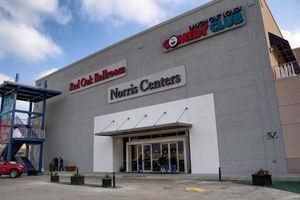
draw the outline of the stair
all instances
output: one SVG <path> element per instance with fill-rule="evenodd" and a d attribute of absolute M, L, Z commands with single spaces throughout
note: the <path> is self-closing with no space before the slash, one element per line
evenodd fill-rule
<path fill-rule="evenodd" d="M 16 155 L 15 160 L 16 162 L 23 165 L 24 167 L 25 165 L 21 157 L 17 156 Z"/>
<path fill-rule="evenodd" d="M 1 150 L 0 154 L 0 158 L 2 158 L 3 157 L 4 159 L 4 155 L 7 155 L 8 145 L 5 145 L 3 149 Z"/>
<path fill-rule="evenodd" d="M 29 157 L 20 157 L 23 163 L 24 166 L 25 164 L 26 168 L 26 172 L 30 171 L 31 170 L 35 170 L 34 166 L 32 164 L 28 158 Z"/>
<path fill-rule="evenodd" d="M 24 143 L 13 143 L 12 150 L 11 154 L 14 161 L 14 157 L 15 155 L 19 150 L 23 144 Z M 2 158 L 7 159 L 8 149 L 8 143 L 1 152 L 1 157 L 4 157 Z"/>
<path fill-rule="evenodd" d="M 27 138 L 37 138 L 37 134 L 35 132 L 32 128 L 31 126 L 23 124 L 22 120 L 17 116 L 16 115 L 15 122 L 15 126 L 13 127 L 18 128 L 22 135 L 22 137 Z"/>

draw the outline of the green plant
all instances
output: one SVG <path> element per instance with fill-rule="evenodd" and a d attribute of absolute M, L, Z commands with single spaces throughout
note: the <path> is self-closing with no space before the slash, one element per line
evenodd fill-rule
<path fill-rule="evenodd" d="M 74 176 L 72 177 L 81 177 L 82 175 L 78 173 L 76 173 L 72 175 Z"/>
<path fill-rule="evenodd" d="M 266 170 L 260 169 L 260 170 L 254 173 L 254 175 L 259 176 L 265 176 L 270 175 L 268 170 Z"/>
<path fill-rule="evenodd" d="M 111 179 L 113 178 L 109 175 L 104 175 L 106 176 L 102 179 Z"/>
<path fill-rule="evenodd" d="M 74 173 L 72 177 L 84 177 L 80 174 L 79 173 L 79 167 L 76 168 L 76 172 L 75 175 Z"/>
<path fill-rule="evenodd" d="M 58 176 L 58 173 L 55 171 L 56 172 L 52 173 L 52 176 Z"/>

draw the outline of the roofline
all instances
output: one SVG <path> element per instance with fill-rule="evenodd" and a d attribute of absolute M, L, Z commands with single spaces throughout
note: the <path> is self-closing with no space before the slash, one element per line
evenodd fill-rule
<path fill-rule="evenodd" d="M 35 90 L 39 90 L 43 93 L 48 92 L 57 93 L 58 95 L 62 93 L 62 92 L 55 90 L 44 88 L 40 88 L 33 86 L 23 84 L 9 81 L 4 81 L 1 85 L 0 83 L 0 88 L 5 85 L 7 84 L 11 84 L 17 86 L 25 87 L 29 89 Z"/>
<path fill-rule="evenodd" d="M 296 47 L 298 48 L 291 49 L 294 50 L 300 50 L 300 47 Z"/>
<path fill-rule="evenodd" d="M 46 78 L 54 75 L 55 74 L 65 70 L 71 67 L 76 64 L 80 63 L 86 60 L 99 54 L 109 50 L 115 47 L 125 43 L 138 37 L 145 34 L 150 32 L 156 29 L 160 28 L 177 20 L 192 14 L 199 11 L 225 0 L 213 0 L 193 9 L 177 16 L 167 20 L 163 22 L 149 28 L 143 31 L 133 35 L 129 37 L 102 49 L 85 57 L 66 66 L 58 70 L 47 75 L 36 80 L 35 82 L 37 82 Z"/>
<path fill-rule="evenodd" d="M 266 0 L 263 0 L 272 18 L 276 26 L 280 33 L 282 38 L 284 38 L 284 37 L 279 26 L 276 21 L 272 13 Z M 266 23 L 264 21 L 263 19 L 263 23 Z"/>

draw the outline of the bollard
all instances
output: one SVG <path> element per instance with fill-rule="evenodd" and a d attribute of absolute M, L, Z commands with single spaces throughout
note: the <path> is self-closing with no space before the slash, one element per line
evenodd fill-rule
<path fill-rule="evenodd" d="M 113 188 L 115 188 L 115 172 L 113 172 Z"/>
<path fill-rule="evenodd" d="M 219 181 L 222 181 L 221 172 L 221 167 L 219 167 Z"/>

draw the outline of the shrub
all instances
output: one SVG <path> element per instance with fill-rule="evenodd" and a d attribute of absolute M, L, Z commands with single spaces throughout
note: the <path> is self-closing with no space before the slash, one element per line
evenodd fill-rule
<path fill-rule="evenodd" d="M 260 169 L 260 170 L 254 173 L 254 175 L 259 176 L 265 176 L 270 175 L 269 171 L 267 170 Z"/>

